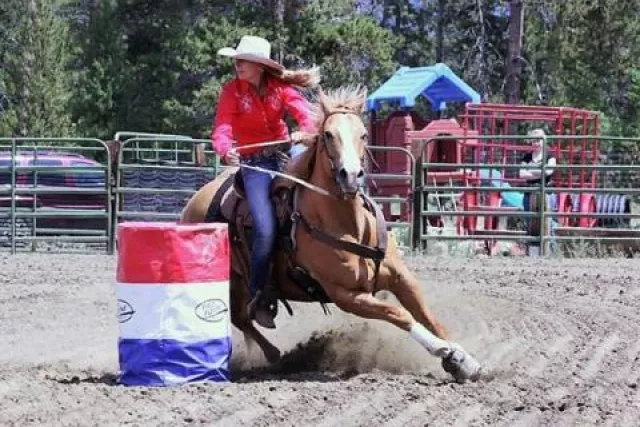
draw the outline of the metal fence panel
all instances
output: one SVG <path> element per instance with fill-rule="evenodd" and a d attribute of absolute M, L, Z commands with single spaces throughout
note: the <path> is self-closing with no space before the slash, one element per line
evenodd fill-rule
<path fill-rule="evenodd" d="M 20 248 L 38 249 L 39 242 L 55 243 L 59 245 L 79 244 L 82 249 L 97 246 L 111 252 L 111 157 L 107 146 L 102 140 L 82 138 L 24 138 L 0 138 L 0 245 L 7 247 L 14 253 Z"/>
<path fill-rule="evenodd" d="M 393 154 L 406 160 L 406 169 L 393 172 L 375 170 L 375 165 L 368 165 L 367 179 L 368 185 L 366 189 L 373 200 L 380 204 L 387 221 L 387 228 L 393 230 L 399 245 L 410 250 L 413 246 L 414 234 L 414 213 L 415 169 L 416 163 L 415 158 L 410 151 L 402 147 L 384 146 L 369 146 L 368 148 L 372 153 Z"/>
<path fill-rule="evenodd" d="M 211 149 L 211 142 L 207 140 L 159 135 L 135 136 L 124 141 L 119 148 L 115 182 L 113 189 L 115 197 L 115 226 L 123 220 L 129 221 L 177 220 L 188 200 L 197 190 L 210 181 L 222 170 L 218 157 Z M 114 243 L 117 236 L 113 233 Z"/>
<path fill-rule="evenodd" d="M 542 254 L 548 253 L 550 246 L 581 242 L 619 243 L 640 250 L 640 229 L 636 207 L 640 201 L 640 161 L 637 157 L 640 139 L 607 136 L 575 135 L 547 136 L 552 145 L 554 138 L 575 141 L 581 146 L 594 147 L 587 140 L 597 140 L 598 153 L 585 157 L 560 144 L 554 153 L 569 152 L 554 168 L 559 179 L 550 187 L 543 183 L 536 186 L 524 185 L 517 180 L 517 170 L 523 166 L 509 159 L 506 163 L 483 161 L 482 153 L 504 139 L 513 144 L 530 137 L 520 135 L 460 136 L 441 136 L 414 141 L 420 149 L 383 146 L 369 147 L 372 152 L 381 152 L 400 160 L 404 170 L 375 170 L 371 164 L 367 169 L 368 193 L 383 207 L 389 228 L 394 230 L 402 247 L 418 248 L 436 240 L 483 242 L 488 249 L 498 241 L 518 242 L 539 247 Z M 189 197 L 224 169 L 208 139 L 193 139 L 188 136 L 119 132 L 113 142 L 94 139 L 34 138 L 0 138 L 0 243 L 15 253 L 20 248 L 37 249 L 40 241 L 102 245 L 111 254 L 114 248 L 117 224 L 122 221 L 177 220 Z M 447 140 L 478 151 L 463 156 L 451 163 L 424 160 L 430 144 Z M 508 205 L 509 194 L 530 194 L 528 205 L 517 208 Z M 500 172 L 499 186 L 493 174 L 496 170 Z M 539 168 L 544 175 L 548 167 L 543 163 Z"/>
<path fill-rule="evenodd" d="M 526 167 L 514 161 L 507 163 L 472 161 L 466 160 L 475 156 L 465 156 L 464 163 L 423 162 L 420 154 L 418 166 L 419 203 L 415 210 L 420 217 L 417 245 L 436 240 L 471 241 L 483 241 L 487 250 L 498 241 L 517 241 L 540 247 L 540 253 L 544 255 L 553 247 L 558 248 L 564 242 L 581 242 L 620 243 L 628 249 L 638 248 L 640 242 L 637 219 L 640 214 L 630 212 L 637 203 L 640 192 L 636 185 L 640 178 L 640 167 L 631 155 L 620 153 L 620 147 L 626 145 L 628 154 L 638 152 L 639 139 L 618 137 L 581 135 L 547 136 L 550 146 L 555 139 L 579 141 L 582 146 L 594 146 L 581 140 L 597 140 L 599 148 L 598 162 L 591 156 L 572 155 L 570 159 L 560 157 L 552 173 L 558 178 L 548 187 L 543 179 L 539 185 L 522 184 L 517 177 L 517 171 Z M 471 149 L 484 148 L 483 140 L 491 138 L 492 144 L 501 139 L 513 141 L 531 138 L 523 135 L 485 136 L 442 136 L 421 141 L 423 152 L 437 140 L 466 145 Z M 509 195 L 516 195 L 528 202 L 526 206 L 509 206 Z M 549 169 L 545 161 L 551 151 L 544 144 L 543 161 L 539 169 L 544 177 Z M 433 198 L 441 198 L 444 194 L 451 200 L 450 209 L 444 209 L 443 204 L 433 203 Z M 450 232 L 444 232 L 441 219 L 446 216 L 454 219 Z M 505 227 L 504 219 L 524 223 L 524 228 Z M 578 176 L 590 179 L 565 179 Z"/>

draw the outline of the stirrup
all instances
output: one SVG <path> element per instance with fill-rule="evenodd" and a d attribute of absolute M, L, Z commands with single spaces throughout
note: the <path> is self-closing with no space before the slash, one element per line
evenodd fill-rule
<path fill-rule="evenodd" d="M 260 325 L 266 328 L 273 329 L 275 328 L 274 320 L 277 315 L 278 308 L 277 299 L 270 297 L 269 293 L 259 290 L 256 294 L 250 301 L 248 304 L 248 314 L 250 320 L 255 320 Z"/>

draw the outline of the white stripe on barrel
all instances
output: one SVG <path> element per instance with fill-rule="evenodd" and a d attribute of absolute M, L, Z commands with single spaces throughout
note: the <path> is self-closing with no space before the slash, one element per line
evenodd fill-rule
<path fill-rule="evenodd" d="M 129 222 L 118 225 L 117 309 L 120 332 L 118 344 L 120 368 L 119 383 L 132 386 L 168 386 L 201 381 L 229 381 L 229 362 L 231 355 L 231 327 L 229 315 L 229 281 L 230 259 L 228 231 L 226 224 L 181 224 L 162 222 Z"/>

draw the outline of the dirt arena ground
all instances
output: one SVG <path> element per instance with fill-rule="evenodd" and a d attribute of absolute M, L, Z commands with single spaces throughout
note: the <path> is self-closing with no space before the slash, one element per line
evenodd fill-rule
<path fill-rule="evenodd" d="M 246 352 L 240 334 L 234 334 L 234 383 L 194 385 L 170 389 L 125 388 L 116 384 L 118 326 L 115 316 L 114 270 L 117 258 L 100 255 L 23 255 L 0 255 L 0 426 L 151 425 L 292 426 L 633 426 L 640 421 L 640 395 L 637 388 L 640 364 L 640 262 L 630 259 L 547 260 L 526 258 L 408 258 L 422 282 L 432 308 L 452 331 L 453 338 L 483 362 L 492 373 L 480 382 L 460 384 L 453 382 L 440 365 L 406 334 L 380 322 L 365 322 L 334 310 L 326 317 L 319 305 L 294 306 L 295 316 L 291 318 L 282 310 L 278 330 L 270 335 L 287 355 L 279 367 L 265 368 L 260 358 Z"/>

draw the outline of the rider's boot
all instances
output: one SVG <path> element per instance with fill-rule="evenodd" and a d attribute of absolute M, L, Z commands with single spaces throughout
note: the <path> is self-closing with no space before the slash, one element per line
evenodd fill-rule
<path fill-rule="evenodd" d="M 265 328 L 271 329 L 275 329 L 275 325 L 274 320 L 277 314 L 277 301 L 269 295 L 270 293 L 263 290 L 258 290 L 255 295 L 250 301 L 247 307 L 250 320 L 255 320 L 258 324 Z"/>
<path fill-rule="evenodd" d="M 268 280 L 263 289 L 258 289 L 256 293 L 249 302 L 247 307 L 250 320 L 254 320 L 260 325 L 265 328 L 271 329 L 275 329 L 275 325 L 274 320 L 277 315 L 278 302 L 274 295 L 276 295 L 269 280 Z M 269 264 L 267 277 L 271 278 L 273 273 L 273 258 Z"/>

